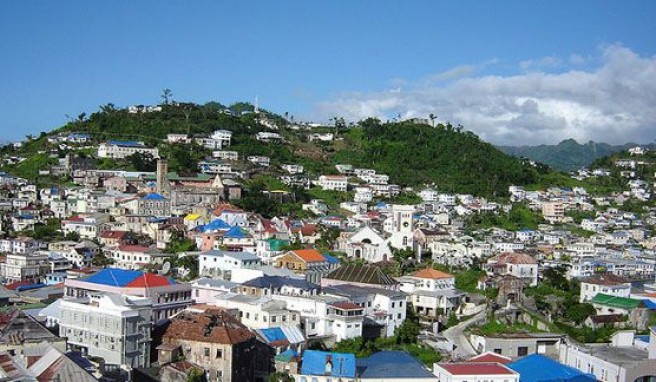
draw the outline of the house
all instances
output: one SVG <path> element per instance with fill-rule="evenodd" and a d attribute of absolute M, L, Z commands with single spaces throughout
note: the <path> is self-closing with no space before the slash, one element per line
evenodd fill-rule
<path fill-rule="evenodd" d="M 201 252 L 198 257 L 199 265 L 199 272 L 204 275 L 222 275 L 224 272 L 236 269 L 249 268 L 256 268 L 262 263 L 259 257 L 253 253 L 247 252 L 234 252 L 218 250 L 210 250 L 212 251 Z"/>
<path fill-rule="evenodd" d="M 206 303 L 212 303 L 216 301 L 216 296 L 224 295 L 233 292 L 237 292 L 237 290 L 240 286 L 240 284 L 226 280 L 203 277 L 191 282 L 192 294 L 194 302 L 201 304 Z"/>
<path fill-rule="evenodd" d="M 381 289 L 400 290 L 400 284 L 394 279 L 383 272 L 379 267 L 372 265 L 345 264 L 323 277 L 321 281 L 321 286 L 325 287 L 343 284 L 348 284 L 357 286 L 381 288 Z"/>
<path fill-rule="evenodd" d="M 98 146 L 97 153 L 98 158 L 123 159 L 134 154 L 139 153 L 149 155 L 155 158 L 159 158 L 158 149 L 156 148 L 150 148 L 145 146 L 143 142 L 109 140 L 107 143 L 103 143 Z"/>
<path fill-rule="evenodd" d="M 612 274 L 599 274 L 599 275 L 588 277 L 581 279 L 580 292 L 580 296 L 579 303 L 587 302 L 593 299 L 598 293 L 602 293 L 608 295 L 620 297 L 630 297 L 631 293 L 631 285 L 630 281 L 622 277 L 616 276 Z"/>
<path fill-rule="evenodd" d="M 270 165 L 270 158 L 265 156 L 250 156 L 246 159 L 250 162 L 256 165 L 267 167 Z"/>
<path fill-rule="evenodd" d="M 258 141 L 267 142 L 267 143 L 272 142 L 279 142 L 283 140 L 283 138 L 279 133 L 262 131 L 264 132 L 258 132 L 255 137 Z"/>
<path fill-rule="evenodd" d="M 232 132 L 227 130 L 217 130 L 212 133 L 210 137 L 211 138 L 220 142 L 221 147 L 231 146 L 231 142 Z"/>
<path fill-rule="evenodd" d="M 99 239 L 100 244 L 107 246 L 112 246 L 122 244 L 128 232 L 126 231 L 120 231 L 106 230 L 101 233 Z"/>
<path fill-rule="evenodd" d="M 137 210 L 133 212 L 144 216 L 167 217 L 171 216 L 171 201 L 167 198 L 160 194 L 156 193 L 150 193 L 138 199 L 138 205 Z"/>
<path fill-rule="evenodd" d="M 410 294 L 410 300 L 415 311 L 418 315 L 435 319 L 441 315 L 447 315 L 453 310 L 458 308 L 463 301 L 465 294 L 455 289 L 455 276 L 432 268 L 426 268 L 415 272 L 409 276 L 400 277 L 398 280 L 401 284 L 401 291 Z"/>
<path fill-rule="evenodd" d="M 89 362 L 82 359 L 76 353 L 66 353 L 46 342 L 44 342 L 30 349 L 26 353 L 20 354 L 11 354 L 7 352 L 0 352 L 0 373 L 6 381 L 61 381 L 91 382 L 99 380 L 90 372 L 95 371 L 95 367 Z"/>
<path fill-rule="evenodd" d="M 463 362 L 461 363 L 435 363 L 433 366 L 433 372 L 437 377 L 439 382 L 461 382 L 478 381 L 501 382 L 519 382 L 520 378 L 520 374 L 507 366 L 500 363 L 490 362 L 492 363 L 474 362 Z"/>
<path fill-rule="evenodd" d="M 356 359 L 356 368 L 358 381 L 365 381 L 378 382 L 387 381 L 394 382 L 398 381 L 417 382 L 439 382 L 438 377 L 425 367 L 423 363 L 404 351 L 381 351 L 375 353 L 368 357 Z"/>
<path fill-rule="evenodd" d="M 40 282 L 42 277 L 51 270 L 49 262 L 49 257 L 47 253 L 37 251 L 29 253 L 11 253 L 7 255 L 4 263 L 0 263 L 0 276 L 2 276 L 6 283 L 23 282 L 27 282 L 36 283 Z"/>
<path fill-rule="evenodd" d="M 246 325 L 250 329 L 259 329 L 290 326 L 298 326 L 300 323 L 300 316 L 298 312 L 288 309 L 285 301 L 275 300 L 268 296 L 257 296 L 230 293 L 221 295 L 215 297 L 214 305 L 232 312 L 236 311 L 236 315 L 242 324 Z"/>
<path fill-rule="evenodd" d="M 486 336 L 481 335 L 474 331 L 470 336 L 470 341 L 474 349 L 479 353 L 492 352 L 514 360 L 531 354 L 536 354 L 545 355 L 553 358 L 557 358 L 560 350 L 560 346 L 566 335 L 554 333 L 504 333 Z"/>
<path fill-rule="evenodd" d="M 333 267 L 327 258 L 316 250 L 314 249 L 302 249 L 289 251 L 276 259 L 275 262 L 275 266 L 279 268 L 285 268 L 300 274 L 306 274 L 306 279 L 311 282 L 318 283 L 322 277 L 330 273 Z"/>
<path fill-rule="evenodd" d="M 651 327 L 648 335 L 636 335 L 634 331 L 623 330 L 612 334 L 610 343 L 598 343 L 579 344 L 572 341 L 565 342 L 561 348 L 559 360 L 564 364 L 581 372 L 591 374 L 595 380 L 602 381 L 630 382 L 641 381 L 648 381 L 656 376 L 656 328 Z"/>
<path fill-rule="evenodd" d="M 597 380 L 594 376 L 558 362 L 548 357 L 538 354 L 533 354 L 506 365 L 511 369 L 519 373 L 521 382 L 551 382 L 555 381 L 570 382 L 596 382 Z M 600 379 L 603 381 L 618 381 L 609 379 Z"/>
<path fill-rule="evenodd" d="M 90 296 L 82 300 L 65 300 L 60 303 L 60 334 L 68 339 L 68 349 L 79 351 L 90 356 L 103 358 L 106 364 L 130 368 L 145 367 L 150 366 L 151 321 L 152 301 L 148 298 L 110 294 Z"/>
<path fill-rule="evenodd" d="M 268 296 L 276 294 L 291 295 L 317 295 L 320 289 L 319 285 L 301 279 L 279 276 L 272 276 L 264 275 L 244 282 L 236 288 L 240 294 L 256 296 Z"/>
<path fill-rule="evenodd" d="M 281 168 L 290 174 L 294 175 L 296 174 L 300 174 L 304 172 L 304 168 L 303 165 L 293 164 L 285 164 L 281 166 Z"/>
<path fill-rule="evenodd" d="M 638 299 L 608 295 L 601 293 L 597 293 L 589 302 L 596 310 L 598 315 L 620 314 L 628 317 L 628 322 L 634 327 L 639 330 L 646 330 L 651 313 L 647 307 L 645 301 Z"/>
<path fill-rule="evenodd" d="M 565 218 L 565 211 L 564 204 L 560 202 L 547 202 L 542 205 L 542 215 L 544 219 L 551 223 L 555 223 L 562 222 Z"/>
<path fill-rule="evenodd" d="M 105 248 L 104 250 L 105 256 L 113 260 L 115 267 L 128 270 L 132 269 L 134 270 L 141 269 L 149 264 L 163 264 L 168 255 L 153 247 L 148 247 L 140 245 L 128 245 L 122 244 L 117 246 Z"/>
<path fill-rule="evenodd" d="M 208 307 L 199 306 L 191 310 L 185 310 L 173 318 L 163 334 L 161 345 L 157 347 L 158 353 L 158 361 L 160 365 L 170 363 L 180 356 L 205 372 L 209 380 L 228 382 L 254 381 L 269 373 L 269 356 L 268 349 L 259 344 L 255 334 L 225 310 Z"/>
<path fill-rule="evenodd" d="M 151 301 L 152 316 L 151 321 L 156 323 L 165 320 L 179 312 L 192 303 L 191 285 L 187 283 L 178 283 L 174 279 L 150 273 L 112 268 L 106 268 L 88 276 L 76 278 L 69 277 L 64 281 L 65 299 L 77 299 L 104 293 L 144 297 L 148 297 Z"/>
<path fill-rule="evenodd" d="M 318 180 L 317 184 L 324 190 L 340 191 L 345 192 L 347 191 L 347 176 L 321 175 Z"/>
<path fill-rule="evenodd" d="M 538 282 L 538 262 L 532 257 L 524 253 L 502 253 L 502 254 L 494 258 L 488 260 L 487 264 L 484 267 L 489 276 L 506 275 L 510 275 L 521 279 L 530 286 L 536 286 Z"/>
<path fill-rule="evenodd" d="M 376 334 L 385 337 L 389 337 L 394 336 L 396 330 L 405 321 L 407 305 L 406 300 L 407 295 L 401 291 L 378 288 L 357 286 L 346 284 L 342 284 L 323 288 L 322 293 L 323 295 L 339 297 L 345 298 L 364 309 L 364 315 L 366 320 L 363 325 L 363 334 L 370 322 L 383 329 L 378 329 Z"/>
<path fill-rule="evenodd" d="M 41 346 L 44 342 L 51 345 L 61 351 L 66 351 L 66 338 L 58 337 L 51 332 L 33 317 L 23 311 L 16 309 L 11 309 L 0 314 L 0 351 L 12 354 L 28 354 L 33 349 Z"/>
<path fill-rule="evenodd" d="M 228 160 L 235 161 L 239 159 L 239 155 L 237 151 L 226 151 L 221 150 L 217 151 L 213 151 L 212 155 L 214 158 Z"/>

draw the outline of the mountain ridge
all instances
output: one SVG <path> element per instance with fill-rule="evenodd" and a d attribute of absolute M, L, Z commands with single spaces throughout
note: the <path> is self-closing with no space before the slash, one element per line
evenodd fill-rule
<path fill-rule="evenodd" d="M 653 143 L 646 144 L 628 143 L 617 145 L 613 145 L 591 141 L 582 144 L 577 142 L 574 138 L 570 138 L 562 141 L 555 145 L 549 145 L 543 144 L 539 145 L 513 146 L 495 146 L 499 149 L 507 154 L 517 157 L 524 157 L 550 166 L 556 169 L 566 171 L 573 171 L 588 166 L 598 159 L 623 151 L 636 146 L 647 147 L 656 147 Z"/>

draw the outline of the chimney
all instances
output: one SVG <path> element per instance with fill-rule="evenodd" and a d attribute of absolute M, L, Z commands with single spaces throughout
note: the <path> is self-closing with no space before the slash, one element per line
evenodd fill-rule
<path fill-rule="evenodd" d="M 160 194 L 165 194 L 168 189 L 167 184 L 168 186 L 168 181 L 167 177 L 168 171 L 168 163 L 166 159 L 161 159 L 161 158 L 157 160 L 157 180 L 156 178 L 157 185 L 156 192 Z"/>

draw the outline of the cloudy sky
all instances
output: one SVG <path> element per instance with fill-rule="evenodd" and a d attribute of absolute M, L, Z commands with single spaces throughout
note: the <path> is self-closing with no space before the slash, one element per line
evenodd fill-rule
<path fill-rule="evenodd" d="M 298 119 L 325 122 L 336 115 L 354 121 L 371 116 L 388 119 L 437 115 L 438 121 L 460 124 L 494 144 L 553 144 L 567 138 L 613 143 L 654 142 L 656 135 L 656 1 L 558 1 L 542 2 L 512 1 L 411 1 L 363 0 L 351 2 L 263 1 L 138 1 L 94 2 L 70 0 L 58 2 L 0 1 L 0 139 L 16 139 L 60 126 L 71 116 L 92 112 L 108 102 L 121 106 L 158 103 L 163 88 L 170 88 L 177 100 L 203 103 L 214 99 L 223 103 L 259 100 L 262 106 L 281 114 L 287 111 Z"/>

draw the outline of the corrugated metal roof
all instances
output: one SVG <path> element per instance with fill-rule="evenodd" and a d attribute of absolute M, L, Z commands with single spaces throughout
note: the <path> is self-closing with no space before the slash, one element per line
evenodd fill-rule
<path fill-rule="evenodd" d="M 507 365 L 510 368 L 520 374 L 520 382 L 596 382 L 595 376 L 591 374 L 585 374 L 579 370 L 560 363 L 542 355 L 537 354 L 533 354 Z"/>

